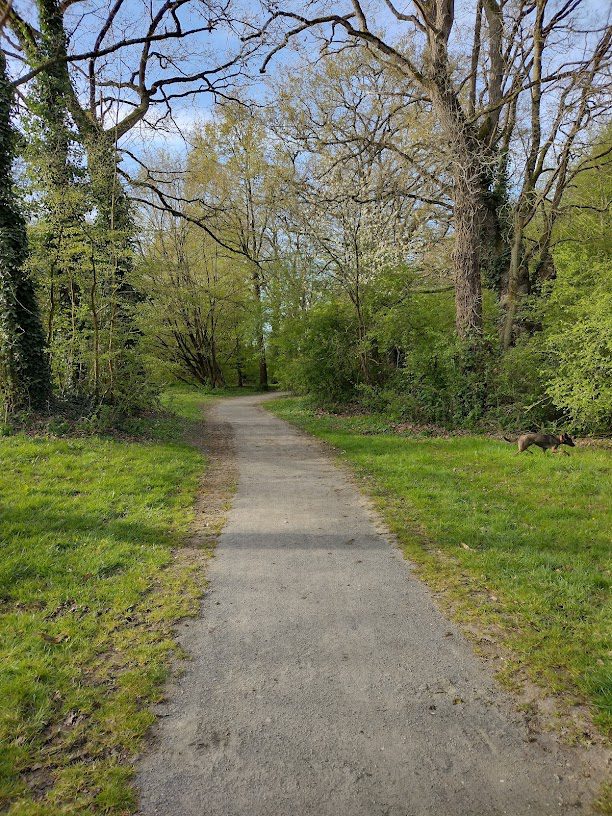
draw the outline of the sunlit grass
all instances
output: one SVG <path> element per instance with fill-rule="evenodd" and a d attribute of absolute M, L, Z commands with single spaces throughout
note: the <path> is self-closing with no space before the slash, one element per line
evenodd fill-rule
<path fill-rule="evenodd" d="M 300 399 L 286 399 L 267 404 L 274 412 L 334 445 L 355 468 L 411 560 L 418 564 L 422 578 L 449 597 L 460 620 L 491 624 L 514 658 L 507 663 L 506 679 L 513 680 L 521 668 L 549 691 L 562 695 L 568 703 L 588 701 L 602 730 L 608 730 L 612 722 L 612 685 L 611 660 L 612 609 L 610 601 L 612 467 L 610 450 L 578 448 L 568 457 L 551 454 L 515 455 L 514 447 L 486 437 L 431 437 L 394 435 L 382 418 L 347 418 L 314 414 Z"/>
<path fill-rule="evenodd" d="M 198 477 L 204 465 L 200 453 L 178 441 L 181 421 L 177 417 L 167 440 L 125 441 L 94 436 L 83 438 L 35 438 L 20 434 L 0 440 L 2 467 L 0 474 L 0 809 L 22 816 L 57 816 L 65 814 L 129 814 L 133 809 L 129 763 L 153 718 L 148 705 L 158 697 L 174 647 L 172 625 L 178 618 L 196 611 L 203 584 L 201 564 L 173 558 L 173 549 L 181 546 L 189 529 Z M 197 395 L 175 393 L 175 411 L 191 419 L 197 418 Z"/>

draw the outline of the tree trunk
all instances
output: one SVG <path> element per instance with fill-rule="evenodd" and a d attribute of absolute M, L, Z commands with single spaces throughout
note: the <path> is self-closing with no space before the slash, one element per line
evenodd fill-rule
<path fill-rule="evenodd" d="M 370 363 L 367 342 L 367 329 L 361 305 L 359 293 L 355 293 L 353 300 L 356 310 L 358 325 L 358 356 L 360 369 L 365 383 L 371 385 L 371 378 Z"/>
<path fill-rule="evenodd" d="M 129 198 L 117 174 L 118 158 L 114 136 L 95 126 L 87 134 L 85 145 L 93 197 L 97 212 L 96 221 L 96 239 L 99 257 L 105 266 L 104 284 L 100 287 L 102 296 L 108 305 L 109 321 L 105 327 L 107 339 L 108 363 L 108 378 L 105 384 L 103 398 L 111 404 L 117 403 L 127 384 L 131 385 L 129 392 L 134 395 L 138 394 L 137 382 L 145 383 L 146 373 L 134 350 L 140 333 L 135 323 L 133 314 L 139 296 L 130 280 L 133 267 L 133 235 L 134 227 Z"/>
<path fill-rule="evenodd" d="M 459 337 L 466 340 L 474 336 L 479 336 L 482 331 L 482 295 L 480 269 L 480 251 L 483 229 L 484 207 L 477 190 L 477 180 L 467 167 L 467 173 L 461 172 L 461 168 L 456 172 L 454 197 L 455 209 L 455 241 L 453 257 L 455 284 L 456 330 Z"/>
<path fill-rule="evenodd" d="M 481 275 L 482 285 L 495 292 L 499 300 L 502 300 L 507 292 L 508 282 L 508 272 L 510 253 L 507 218 L 505 214 L 510 208 L 507 189 L 507 183 L 505 162 L 498 161 L 496 169 L 487 177 L 483 184 L 482 191 L 485 207 L 482 229 L 481 258 Z"/>
<path fill-rule="evenodd" d="M 211 343 L 210 357 L 211 361 L 211 371 L 213 388 L 226 386 L 225 379 L 217 358 L 216 351 L 216 346 L 213 339 Z"/>
<path fill-rule="evenodd" d="M 445 49 L 434 39 L 428 57 L 430 76 L 427 86 L 431 94 L 432 102 L 449 141 L 454 185 L 454 215 L 455 243 L 453 255 L 453 268 L 455 284 L 456 330 L 459 337 L 464 340 L 481 336 L 482 327 L 481 245 L 487 205 L 488 187 L 481 157 L 486 148 L 479 140 L 473 128 L 467 121 L 448 74 L 448 56 Z"/>
<path fill-rule="evenodd" d="M 40 73 L 36 80 L 38 103 L 35 108 L 43 123 L 44 129 L 44 154 L 41 158 L 44 165 L 39 169 L 48 176 L 51 190 L 56 195 L 66 195 L 67 189 L 73 180 L 69 165 L 70 134 L 68 125 L 67 100 L 70 93 L 70 80 L 67 64 L 63 58 L 67 52 L 67 41 L 62 14 L 55 0 L 37 0 L 41 33 L 40 52 L 33 57 L 34 60 L 41 59 L 56 60 L 47 70 Z"/>
<path fill-rule="evenodd" d="M 239 339 L 237 339 L 236 344 L 236 361 L 237 387 L 240 388 L 244 387 L 243 361 L 242 352 L 242 345 Z"/>
<path fill-rule="evenodd" d="M 515 321 L 520 299 L 525 295 L 529 294 L 530 286 L 528 267 L 524 259 L 523 248 L 524 217 L 518 205 L 514 216 L 512 245 L 508 276 L 508 289 L 506 299 L 506 310 L 502 330 L 502 345 L 505 350 L 511 346 L 515 336 Z"/>
<path fill-rule="evenodd" d="M 254 293 L 257 311 L 257 341 L 259 356 L 259 387 L 263 390 L 267 390 L 269 386 L 264 333 L 263 330 L 263 320 L 261 312 L 262 304 L 262 290 L 261 277 L 258 268 L 255 268 L 252 275 Z"/>
<path fill-rule="evenodd" d="M 259 387 L 263 390 L 268 390 L 269 386 L 268 379 L 267 363 L 263 335 L 259 336 Z"/>
<path fill-rule="evenodd" d="M 84 265 L 84 253 L 80 251 L 85 225 L 85 202 L 83 192 L 75 183 L 74 169 L 70 159 L 70 147 L 74 137 L 69 123 L 68 104 L 72 89 L 66 61 L 67 41 L 62 14 L 55 0 L 37 0 L 40 38 L 36 48 L 25 49 L 31 64 L 48 61 L 51 65 L 36 76 L 28 103 L 39 125 L 30 142 L 27 154 L 40 185 L 44 214 L 39 225 L 44 231 L 42 246 L 32 257 L 32 266 L 44 280 L 46 268 L 50 270 L 53 292 L 48 295 L 57 314 L 57 332 L 49 332 L 47 343 L 60 393 L 77 393 L 82 390 L 82 370 L 86 361 L 78 355 L 64 356 L 66 343 L 72 350 L 78 345 L 77 338 L 67 327 L 72 321 L 60 319 L 73 315 L 74 304 L 82 298 L 78 281 Z M 86 329 L 84 319 L 79 319 L 74 326 L 79 334 Z M 56 314 L 48 318 L 51 326 Z"/>
<path fill-rule="evenodd" d="M 10 412 L 30 408 L 41 409 L 46 407 L 51 396 L 50 371 L 44 345 L 44 333 L 32 280 L 25 270 L 27 251 L 27 238 L 25 221 L 18 207 L 12 176 L 12 163 L 14 155 L 14 135 L 10 119 L 13 100 L 13 90 L 6 72 L 6 57 L 0 50 L 0 363 L 6 410 Z"/>

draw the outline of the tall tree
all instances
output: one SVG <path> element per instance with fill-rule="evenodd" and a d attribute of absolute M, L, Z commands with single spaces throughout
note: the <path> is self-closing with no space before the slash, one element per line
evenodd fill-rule
<path fill-rule="evenodd" d="M 78 335 L 84 333 L 82 284 L 89 253 L 84 252 L 86 210 L 91 209 L 91 202 L 79 171 L 75 143 L 77 135 L 68 110 L 71 88 L 67 65 L 63 58 L 66 54 L 67 40 L 62 17 L 54 2 L 39 0 L 39 28 L 36 32 L 25 20 L 20 20 L 20 38 L 27 60 L 33 64 L 42 59 L 48 63 L 48 69 L 37 74 L 27 91 L 27 110 L 23 118 L 28 139 L 24 155 L 30 180 L 32 220 L 30 231 L 30 263 L 38 284 L 45 310 L 47 342 L 51 360 L 53 377 L 60 396 L 82 396 L 88 389 L 88 367 Z"/>
<path fill-rule="evenodd" d="M 76 329 L 80 337 L 91 335 L 93 360 L 90 381 L 94 396 L 113 402 L 121 399 L 121 383 L 129 376 L 140 376 L 134 349 L 137 331 L 133 316 L 136 296 L 131 283 L 134 227 L 129 195 L 122 178 L 120 140 L 141 123 L 154 128 L 157 120 L 172 119 L 172 101 L 203 93 L 223 93 L 230 85 L 232 72 L 239 74 L 243 49 L 238 42 L 228 59 L 219 55 L 213 66 L 203 67 L 198 58 L 211 59 L 203 41 L 227 20 L 227 2 L 202 4 L 195 8 L 186 0 L 161 0 L 152 5 L 142 2 L 142 14 L 137 16 L 133 5 L 120 0 L 111 4 L 101 19 L 96 5 L 88 0 L 64 4 L 54 0 L 38 0 L 22 15 L 11 3 L 0 0 L 0 9 L 21 50 L 25 67 L 15 83 L 26 88 L 26 98 L 42 125 L 41 152 L 46 155 L 45 173 L 51 193 L 49 200 L 66 198 L 69 177 L 67 157 L 71 140 L 83 146 L 87 161 L 89 212 L 95 216 L 94 224 L 84 223 L 85 209 L 80 213 L 83 229 L 77 240 L 86 257 L 79 258 L 81 273 L 88 267 L 90 279 L 83 282 L 90 305 L 87 331 Z M 49 221 L 50 242 L 70 231 Z M 74 314 L 74 275 L 68 274 L 71 282 L 69 309 Z M 185 68 L 188 59 L 199 65 L 190 71 Z M 58 208 L 65 221 L 68 207 Z M 69 263 L 76 253 L 65 253 Z M 104 299 L 103 309 L 94 303 Z"/>
<path fill-rule="evenodd" d="M 259 117 L 245 105 L 240 103 L 225 106 L 218 121 L 202 133 L 190 158 L 191 193 L 214 209 L 215 214 L 211 221 L 219 234 L 247 267 L 252 289 L 254 332 L 258 349 L 259 385 L 264 390 L 268 387 L 268 369 L 266 345 L 266 310 L 267 268 L 272 260 L 271 226 L 278 202 L 273 180 L 273 171 L 266 154 L 267 147 L 264 126 Z"/>
<path fill-rule="evenodd" d="M 414 275 L 406 269 L 409 255 L 414 263 L 433 232 L 427 223 L 445 223 L 444 173 L 431 157 L 433 140 L 428 139 L 426 113 L 419 126 L 412 105 L 397 93 L 396 76 L 391 76 L 365 54 L 354 49 L 346 54 L 330 56 L 311 68 L 296 72 L 278 86 L 272 125 L 278 141 L 276 155 L 281 167 L 287 168 L 284 195 L 278 196 L 278 207 L 284 214 L 283 233 L 293 233 L 292 240 L 279 242 L 279 255 L 285 255 L 284 244 L 291 245 L 301 240 L 313 258 L 311 274 L 318 277 L 322 284 L 347 296 L 354 310 L 361 381 L 374 383 L 379 362 L 376 346 L 372 339 L 372 292 L 391 268 L 408 293 Z"/>
<path fill-rule="evenodd" d="M 414 0 L 404 12 L 389 0 L 364 7 L 359 0 L 328 4 L 313 0 L 300 8 L 289 3 L 262 3 L 266 16 L 257 31 L 247 26 L 245 38 L 268 44 L 269 52 L 260 69 L 264 72 L 270 60 L 294 38 L 313 29 L 321 34 L 327 54 L 357 43 L 369 50 L 384 65 L 389 65 L 419 87 L 424 98 L 431 105 L 449 149 L 447 156 L 453 181 L 456 329 L 461 338 L 477 337 L 483 328 L 481 275 L 484 250 L 501 227 L 499 204 L 503 202 L 508 153 L 516 125 L 519 97 L 539 86 L 555 87 L 563 78 L 588 71 L 601 51 L 608 52 L 610 33 L 579 19 L 580 0 L 573 2 L 503 3 L 496 0 L 481 0 L 472 8 L 473 34 L 467 46 L 463 27 L 460 31 L 454 0 Z M 548 47 L 547 72 L 538 79 L 532 73 L 538 66 L 537 53 L 545 38 Z M 406 36 L 393 38 L 380 32 L 386 18 L 393 32 L 404 25 Z M 562 40 L 576 55 L 565 63 L 557 47 Z"/>
<path fill-rule="evenodd" d="M 140 227 L 143 238 L 142 258 L 138 266 L 138 284 L 145 296 L 145 301 L 139 311 L 139 322 L 143 330 L 147 349 L 174 376 L 214 388 L 225 384 L 227 374 L 234 369 L 240 385 L 243 363 L 241 351 L 248 332 L 249 305 L 251 300 L 250 281 L 241 259 L 231 256 L 201 229 L 182 216 L 148 207 L 142 209 Z M 181 179 L 175 181 L 175 198 L 180 193 Z"/>
<path fill-rule="evenodd" d="M 12 175 L 12 165 L 15 153 L 15 136 L 11 121 L 14 90 L 7 73 L 5 52 L 0 51 L 0 359 L 3 395 L 7 412 L 30 408 L 39 409 L 46 407 L 51 395 L 50 372 L 44 346 L 44 337 L 33 282 L 26 270 L 27 244 L 25 221 L 19 207 Z"/>

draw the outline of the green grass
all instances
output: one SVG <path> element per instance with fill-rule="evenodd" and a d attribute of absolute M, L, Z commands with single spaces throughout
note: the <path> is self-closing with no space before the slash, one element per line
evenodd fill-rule
<path fill-rule="evenodd" d="M 485 626 L 509 650 L 502 678 L 516 684 L 524 673 L 567 705 L 587 702 L 603 732 L 609 732 L 612 721 L 610 566 L 612 517 L 610 497 L 612 493 L 611 451 L 584 447 L 571 451 L 571 458 L 538 451 L 517 457 L 509 444 L 480 436 L 442 438 L 393 434 L 380 417 L 344 417 L 321 415 L 310 410 L 302 399 L 289 398 L 266 404 L 278 415 L 334 445 L 356 471 L 402 545 L 407 557 L 417 564 L 421 576 L 448 601 L 458 619 L 482 631 Z"/>
<path fill-rule="evenodd" d="M 174 647 L 172 625 L 182 616 L 196 612 L 203 587 L 202 563 L 179 555 L 192 518 L 193 499 L 204 464 L 200 454 L 180 441 L 183 419 L 168 417 L 148 420 L 153 437 L 146 441 L 129 441 L 93 436 L 85 438 L 32 437 L 22 434 L 0 439 L 1 466 L 0 479 L 0 810 L 15 816 L 54 816 L 132 813 L 134 805 L 129 764 L 153 718 L 149 704 L 159 698 Z M 197 392 L 175 389 L 170 399 L 175 411 L 187 419 L 196 419 L 202 398 Z"/>

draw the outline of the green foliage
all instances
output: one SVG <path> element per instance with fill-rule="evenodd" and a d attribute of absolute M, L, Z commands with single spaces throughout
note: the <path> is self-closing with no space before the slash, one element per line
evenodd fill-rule
<path fill-rule="evenodd" d="M 105 211 L 100 204 L 101 188 L 95 198 L 91 178 L 70 164 L 66 151 L 63 175 L 56 155 L 54 172 L 38 172 L 37 167 L 48 162 L 53 146 L 49 131 L 34 117 L 31 122 L 31 132 L 35 135 L 26 154 L 28 162 L 31 225 L 29 231 L 30 249 L 29 268 L 37 283 L 47 335 L 55 390 L 60 399 L 81 402 L 86 410 L 97 411 L 101 404 L 112 405 L 118 413 L 135 412 L 151 406 L 151 388 L 147 385 L 139 334 L 134 317 L 139 302 L 134 287 L 132 234 L 134 229 L 125 192 L 111 171 L 107 193 L 109 200 Z M 98 167 L 97 176 L 105 175 Z"/>
<path fill-rule="evenodd" d="M 362 386 L 359 390 L 359 406 L 368 411 L 378 411 L 394 419 L 426 424 L 432 423 L 446 427 L 477 427 L 485 418 L 489 409 L 490 387 L 496 358 L 491 349 L 484 344 L 477 348 L 465 344 L 451 335 L 428 345 L 415 347 L 411 353 L 406 353 L 402 367 L 389 374 L 384 386 Z"/>
<path fill-rule="evenodd" d="M 541 336 L 529 336 L 523 335 L 515 346 L 508 349 L 503 354 L 499 353 L 493 370 L 488 397 L 489 405 L 487 417 L 493 425 L 498 425 L 503 428 L 527 430 L 539 430 L 556 426 L 562 419 L 562 414 L 554 405 L 544 389 L 550 376 L 552 363 L 551 356 L 544 345 Z"/>
<path fill-rule="evenodd" d="M 612 231 L 610 227 L 610 201 L 612 197 L 612 164 L 609 160 L 612 132 L 609 127 L 596 138 L 589 154 L 580 165 L 581 169 L 562 200 L 567 209 L 556 226 L 555 237 L 557 244 L 553 254 L 555 277 L 543 286 L 541 296 L 535 306 L 535 319 L 543 328 L 539 345 L 546 362 L 540 369 L 546 396 L 575 431 L 590 433 L 609 433 L 612 426 Z"/>
<path fill-rule="evenodd" d="M 275 339 L 276 363 L 280 381 L 286 386 L 300 393 L 307 393 L 322 404 L 344 403 L 354 398 L 360 377 L 357 355 L 357 326 L 353 310 L 342 299 L 316 305 L 308 311 L 287 321 L 282 332 Z"/>
<path fill-rule="evenodd" d="M 511 660 L 504 662 L 506 679 L 512 681 L 522 670 L 552 693 L 561 695 L 568 706 L 587 700 L 604 730 L 612 726 L 612 685 L 609 671 L 612 625 L 609 531 L 612 521 L 609 497 L 612 487 L 609 450 L 578 448 L 569 457 L 544 454 L 517 456 L 509 444 L 483 437 L 432 437 L 393 434 L 375 417 L 320 416 L 298 399 L 283 399 L 268 405 L 275 413 L 333 444 L 361 475 L 409 558 L 418 564 L 421 577 L 453 600 L 455 614 L 465 623 L 492 627 L 494 636 L 510 650 Z"/>
<path fill-rule="evenodd" d="M 512 430 L 570 428 L 583 433 L 608 433 L 612 425 L 612 350 L 611 267 L 612 247 L 609 212 L 612 183 L 609 130 L 600 135 L 580 164 L 572 168 L 573 179 L 550 226 L 541 215 L 530 224 L 532 295 L 523 298 L 516 323 L 524 328 L 515 346 L 503 351 L 498 333 L 504 305 L 498 298 L 508 260 L 507 248 L 496 246 L 485 257 L 494 263 L 484 276 L 484 338 L 467 346 L 457 341 L 454 325 L 455 308 L 444 245 L 440 240 L 424 249 L 422 266 L 435 272 L 430 279 L 415 259 L 413 268 L 401 262 L 367 265 L 365 243 L 359 257 L 352 256 L 356 243 L 345 235 L 346 253 L 340 251 L 343 273 L 329 277 L 318 274 L 316 253 L 306 274 L 293 263 L 288 276 L 299 270 L 300 306 L 296 309 L 295 292 L 279 290 L 287 299 L 275 306 L 273 332 L 281 382 L 300 393 L 308 393 L 321 404 L 351 405 L 351 410 L 375 411 L 389 418 L 453 428 L 503 427 Z M 322 237 L 325 245 L 342 236 L 342 219 Z M 500 188 L 499 202 L 506 199 L 509 191 Z"/>
<path fill-rule="evenodd" d="M 545 346 L 554 361 L 545 389 L 555 405 L 568 414 L 574 427 L 580 431 L 605 432 L 612 428 L 612 256 L 600 258 L 591 256 L 585 249 L 564 247 L 556 252 L 557 277 L 553 284 L 545 315 Z"/>
<path fill-rule="evenodd" d="M 537 371 L 517 360 L 512 372 L 512 354 L 505 359 L 498 350 L 494 333 L 496 314 L 491 295 L 487 295 L 489 336 L 479 344 L 466 345 L 455 337 L 452 293 L 445 291 L 394 298 L 395 291 L 388 286 L 370 294 L 370 329 L 365 340 L 359 341 L 356 317 L 351 304 L 342 299 L 322 299 L 317 305 L 286 321 L 274 339 L 275 361 L 281 383 L 299 393 L 307 393 L 322 405 L 356 404 L 361 410 L 380 412 L 393 419 L 455 427 L 475 427 L 483 423 L 497 422 L 512 427 L 524 420 L 536 425 L 543 412 L 527 415 L 525 409 L 542 397 L 542 384 Z M 358 362 L 360 342 L 369 350 L 371 372 L 376 372 L 375 382 L 365 382 Z M 402 277 L 396 273 L 395 287 L 401 287 Z"/>
<path fill-rule="evenodd" d="M 499 307 L 491 292 L 485 292 L 485 337 L 479 345 L 464 346 L 454 334 L 452 293 L 416 294 L 405 293 L 400 297 L 403 273 L 395 272 L 395 289 L 382 279 L 364 298 L 369 327 L 365 340 L 360 341 L 355 313 L 347 299 L 333 292 L 323 292 L 314 306 L 278 323 L 274 336 L 275 359 L 281 383 L 299 393 L 307 393 L 322 405 L 355 404 L 365 411 L 375 411 L 394 419 L 450 427 L 500 427 L 512 430 L 570 428 L 583 433 L 608 433 L 612 424 L 612 267 L 608 255 L 602 248 L 603 236 L 598 239 L 597 252 L 571 243 L 562 245 L 555 253 L 556 278 L 545 286 L 541 293 L 523 301 L 523 318 L 542 330 L 522 335 L 515 346 L 502 353 L 497 334 Z M 359 365 L 360 343 L 370 356 L 370 370 L 376 373 L 374 381 L 365 381 Z"/>
<path fill-rule="evenodd" d="M 145 371 L 140 358 L 139 337 L 133 321 L 137 300 L 132 278 L 134 225 L 129 198 L 118 177 L 115 133 L 104 130 L 93 115 L 78 115 L 79 105 L 65 58 L 68 46 L 62 9 L 57 0 L 36 0 L 39 31 L 36 40 L 26 37 L 24 46 L 29 64 L 48 63 L 27 88 L 28 113 L 23 122 L 27 138 L 24 152 L 30 219 L 30 271 L 37 284 L 50 353 L 54 390 L 61 400 L 78 401 L 95 414 L 101 404 L 112 405 L 117 413 L 136 412 L 149 405 L 149 391 L 144 385 Z"/>
<path fill-rule="evenodd" d="M 168 219 L 158 226 L 146 254 L 137 267 L 138 287 L 147 297 L 138 311 L 138 324 L 143 336 L 142 347 L 146 354 L 150 371 L 155 379 L 168 382 L 180 380 L 215 388 L 223 387 L 226 383 L 255 378 L 256 354 L 253 341 L 255 330 L 250 283 L 244 260 L 220 256 L 217 245 L 198 228 L 178 219 Z"/>

